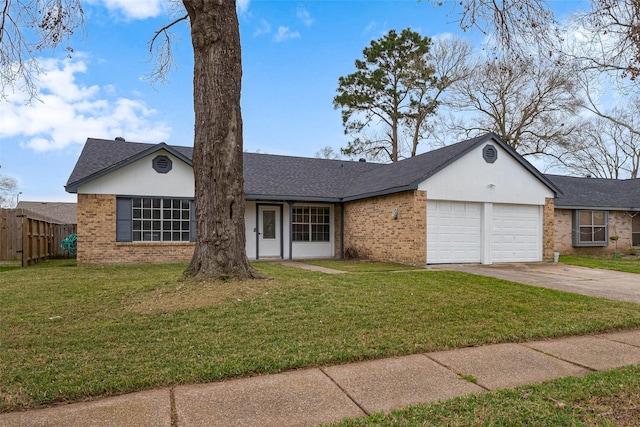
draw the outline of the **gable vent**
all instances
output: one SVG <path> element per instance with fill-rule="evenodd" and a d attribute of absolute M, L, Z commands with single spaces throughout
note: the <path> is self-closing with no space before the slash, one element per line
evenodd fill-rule
<path fill-rule="evenodd" d="M 172 163 L 171 159 L 163 155 L 159 155 L 153 159 L 152 164 L 154 170 L 159 173 L 168 173 L 172 168 Z"/>
<path fill-rule="evenodd" d="M 483 149 L 483 156 L 484 160 L 488 163 L 493 163 L 497 160 L 498 152 L 495 146 L 490 144 L 487 144 Z"/>

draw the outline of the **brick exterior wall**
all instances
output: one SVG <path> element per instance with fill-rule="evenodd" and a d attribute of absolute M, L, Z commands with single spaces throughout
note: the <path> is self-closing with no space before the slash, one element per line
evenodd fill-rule
<path fill-rule="evenodd" d="M 599 247 L 572 247 L 572 220 L 573 210 L 565 209 L 556 209 L 554 222 L 555 230 L 555 238 L 554 251 L 558 252 L 565 255 L 592 255 L 613 254 L 616 250 L 616 243 L 609 241 L 607 246 Z M 617 250 L 620 253 L 624 253 L 631 247 L 632 241 L 632 215 L 625 211 L 609 211 L 609 236 L 618 235 Z"/>
<path fill-rule="evenodd" d="M 545 205 L 543 211 L 543 260 L 548 261 L 553 260 L 555 241 L 555 233 L 554 214 L 555 216 L 554 202 L 554 198 L 545 198 Z"/>
<path fill-rule="evenodd" d="M 373 260 L 390 261 L 422 265 L 426 264 L 426 193 L 422 191 L 408 191 L 400 193 L 371 198 L 345 203 L 344 208 L 344 241 L 345 255 L 352 253 L 359 257 Z M 398 218 L 393 220 L 392 215 L 394 208 L 398 208 Z"/>
<path fill-rule="evenodd" d="M 115 264 L 155 262 L 159 263 L 180 262 L 189 262 L 193 254 L 195 243 L 156 243 L 148 242 L 142 243 L 116 242 L 116 195 L 78 194 L 77 199 L 78 222 L 77 233 L 77 264 Z"/>
<path fill-rule="evenodd" d="M 342 256 L 341 251 L 341 209 L 342 209 L 340 204 L 333 205 L 334 218 L 333 216 L 334 232 L 334 256 L 339 259 Z"/>

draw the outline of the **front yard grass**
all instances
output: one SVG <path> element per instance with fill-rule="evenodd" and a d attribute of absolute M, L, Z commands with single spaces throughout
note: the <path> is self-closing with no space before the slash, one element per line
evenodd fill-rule
<path fill-rule="evenodd" d="M 373 426 L 423 426 L 438 427 L 491 426 L 640 426 L 640 366 L 636 365 L 603 372 L 596 372 L 583 377 L 568 377 L 533 385 L 459 397 L 454 399 L 428 404 L 419 405 L 392 412 L 386 415 L 379 413 L 366 418 L 350 419 L 332 425 L 336 427 Z"/>
<path fill-rule="evenodd" d="M 164 386 L 211 381 L 295 369 L 500 342 L 511 342 L 640 327 L 640 305 L 604 300 L 451 271 L 388 272 L 330 275 L 269 263 L 258 263 L 254 266 L 274 279 L 246 282 L 186 284 L 176 279 L 187 265 L 150 265 L 77 267 L 68 261 L 43 263 L 30 268 L 0 272 L 0 411 L 10 411 Z"/>
<path fill-rule="evenodd" d="M 425 267 L 415 266 L 391 262 L 373 262 L 365 260 L 348 260 L 326 259 L 314 259 L 312 260 L 303 260 L 304 263 L 328 268 L 350 272 L 379 272 L 402 271 L 421 270 Z"/>
<path fill-rule="evenodd" d="M 624 257 L 616 258 L 610 255 L 606 256 L 561 256 L 559 261 L 567 264 L 595 268 L 606 269 L 640 274 L 640 257 Z"/>

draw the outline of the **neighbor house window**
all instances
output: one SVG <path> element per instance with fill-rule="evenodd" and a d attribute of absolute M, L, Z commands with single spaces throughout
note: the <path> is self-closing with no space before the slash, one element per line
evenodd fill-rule
<path fill-rule="evenodd" d="M 573 242 L 574 246 L 607 246 L 608 242 L 608 211 L 603 211 L 580 210 L 574 212 L 573 231 Z"/>
<path fill-rule="evenodd" d="M 637 213 L 632 219 L 632 246 L 640 246 L 640 213 Z"/>
<path fill-rule="evenodd" d="M 292 219 L 292 238 L 294 242 L 330 242 L 330 207 L 294 207 Z"/>
<path fill-rule="evenodd" d="M 118 241 L 141 242 L 187 242 L 195 240 L 195 226 L 193 201 L 188 199 L 134 197 L 136 198 L 117 198 L 117 222 L 116 232 Z"/>

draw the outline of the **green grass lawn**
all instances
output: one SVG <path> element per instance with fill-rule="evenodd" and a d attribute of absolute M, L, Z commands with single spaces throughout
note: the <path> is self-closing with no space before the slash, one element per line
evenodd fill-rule
<path fill-rule="evenodd" d="M 315 260 L 304 260 L 303 263 L 350 272 L 379 272 L 402 271 L 421 270 L 425 268 L 414 266 L 391 262 L 373 262 L 365 260 L 348 260 L 326 259 L 319 259 Z"/>
<path fill-rule="evenodd" d="M 156 387 L 211 381 L 293 369 L 500 342 L 510 342 L 640 327 L 640 305 L 599 299 L 450 271 L 386 272 L 330 275 L 269 263 L 256 263 L 256 267 L 274 279 L 261 281 L 187 284 L 177 280 L 186 265 L 151 265 L 76 267 L 69 261 L 57 261 L 0 273 L 0 411 L 8 411 Z"/>
<path fill-rule="evenodd" d="M 627 257 L 615 258 L 611 256 L 560 256 L 560 262 L 573 265 L 621 271 L 640 274 L 640 257 Z"/>
<path fill-rule="evenodd" d="M 640 426 L 640 366 L 636 365 L 604 372 L 596 372 L 583 377 L 568 377 L 534 385 L 465 396 L 435 403 L 419 405 L 391 412 L 389 415 L 375 414 L 370 417 L 346 420 L 332 425 L 336 427 L 375 426 L 426 426 L 435 427 L 502 426 L 508 427 L 523 426 Z"/>

